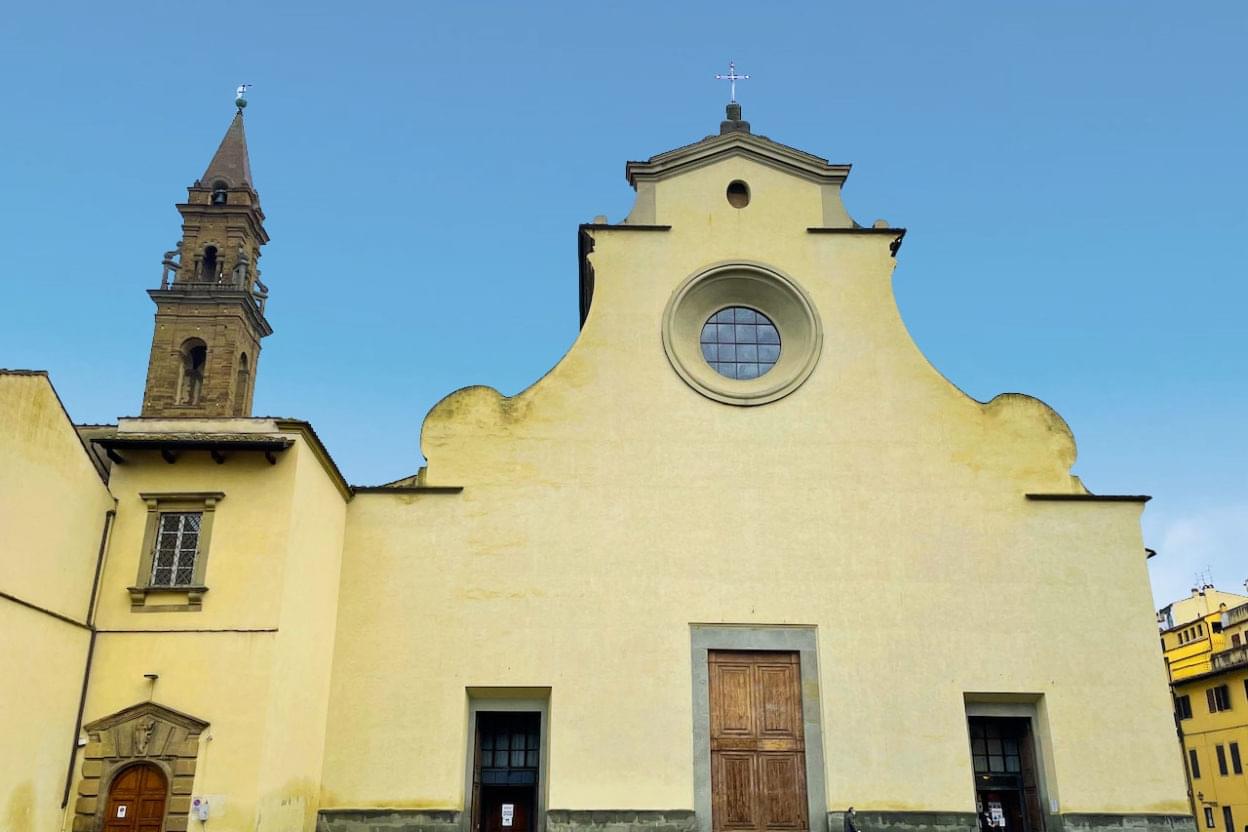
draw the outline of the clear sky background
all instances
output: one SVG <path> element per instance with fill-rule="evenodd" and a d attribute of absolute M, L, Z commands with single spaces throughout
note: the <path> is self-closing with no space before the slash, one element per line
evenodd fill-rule
<path fill-rule="evenodd" d="M 1248 265 L 1245 261 L 1248 128 L 1248 2 L 1060 1 L 1028 4 L 992 2 L 757 3 L 21 3 L 0 19 L 0 69 L 7 87 L 0 144 L 0 241 L 5 271 L 0 306 L 0 366 L 47 369 L 75 421 L 106 422 L 138 413 L 155 309 L 143 291 L 159 284 L 161 255 L 180 237 L 176 204 L 205 167 L 233 115 L 232 90 L 241 80 L 255 84 L 246 118 L 253 170 L 273 238 L 261 261 L 274 330 L 259 361 L 255 413 L 310 419 L 352 483 L 377 484 L 412 473 L 422 464 L 418 438 L 424 413 L 447 392 L 479 382 L 513 395 L 543 375 L 577 335 L 576 225 L 601 213 L 618 222 L 632 205 L 623 165 L 716 132 L 728 90 L 711 77 L 732 59 L 749 74 L 738 93 L 755 132 L 855 167 L 844 195 L 851 214 L 865 225 L 880 217 L 909 229 L 894 281 L 899 304 L 914 337 L 938 369 L 978 400 L 1013 390 L 1042 397 L 1072 424 L 1080 449 L 1075 471 L 1094 492 L 1153 494 L 1143 520 L 1158 602 L 1184 595 L 1200 570 L 1231 591 L 1248 577 Z"/>

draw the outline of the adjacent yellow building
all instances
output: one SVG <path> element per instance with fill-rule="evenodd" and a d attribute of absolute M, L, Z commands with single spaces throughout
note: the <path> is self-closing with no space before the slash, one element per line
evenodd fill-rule
<path fill-rule="evenodd" d="M 853 221 L 840 198 L 850 169 L 753 133 L 734 102 L 716 134 L 626 167 L 637 200 L 627 218 L 579 228 L 581 333 L 562 360 L 516 397 L 466 386 L 435 405 L 420 430 L 427 466 L 389 485 L 348 485 L 309 423 L 249 415 L 270 300 L 259 269 L 265 217 L 251 179 L 241 106 L 216 155 L 180 205 L 184 241 L 165 257 L 140 416 L 75 428 L 43 373 L 0 373 L 0 640 L 16 671 L 0 676 L 0 815 L 5 830 L 404 832 L 820 832 L 838 828 L 851 804 L 864 832 L 972 832 L 983 825 L 1015 832 L 1193 829 L 1154 630 L 1139 518 L 1146 496 L 1091 494 L 1071 472 L 1076 446 L 1066 422 L 1042 401 L 1014 393 L 976 402 L 939 374 L 909 337 L 890 290 L 904 228 Z M 1090 638 L 1108 621 L 1124 622 L 1114 639 Z M 1070 605 L 1095 586 L 1097 605 Z"/>
<path fill-rule="evenodd" d="M 1245 771 L 1245 760 L 1248 756 L 1248 597 L 1202 586 L 1189 597 L 1163 608 L 1158 617 L 1163 626 L 1162 645 L 1171 680 L 1177 723 L 1187 771 L 1189 791 L 1199 827 L 1224 832 L 1248 832 L 1248 775 Z"/>

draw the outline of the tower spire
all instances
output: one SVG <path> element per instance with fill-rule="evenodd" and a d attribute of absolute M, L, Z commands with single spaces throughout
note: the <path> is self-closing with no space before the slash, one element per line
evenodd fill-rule
<path fill-rule="evenodd" d="M 215 182 L 223 181 L 227 187 L 234 188 L 246 186 L 254 189 L 244 128 L 243 112 L 240 106 L 201 179 L 201 182 L 211 187 Z"/>

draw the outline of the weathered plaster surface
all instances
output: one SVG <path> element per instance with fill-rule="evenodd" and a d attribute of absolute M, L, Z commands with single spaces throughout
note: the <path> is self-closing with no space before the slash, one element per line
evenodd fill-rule
<path fill-rule="evenodd" d="M 465 387 L 442 400 L 424 421 L 425 484 L 464 487 L 456 496 L 358 495 L 349 508 L 325 782 L 340 807 L 382 807 L 397 793 L 449 808 L 462 806 L 463 687 L 477 685 L 551 686 L 550 807 L 573 811 L 693 808 L 694 792 L 687 636 L 689 623 L 798 624 L 817 628 L 827 808 L 853 804 L 863 811 L 972 812 L 973 794 L 963 696 L 966 691 L 1041 692 L 1046 698 L 1064 811 L 1183 812 L 1185 801 L 1152 621 L 1137 503 L 1029 503 L 1025 493 L 1086 493 L 1071 469 L 1077 452 L 1070 429 L 1050 407 L 1028 396 L 1007 393 L 983 404 L 966 396 L 931 366 L 907 333 L 891 293 L 892 258 L 888 234 L 810 234 L 825 218 L 820 185 L 735 156 L 654 183 L 652 220 L 670 231 L 593 229 L 594 298 L 582 332 L 558 365 L 513 398 L 484 387 Z M 763 262 L 798 281 L 812 299 L 825 329 L 819 364 L 802 387 L 772 404 L 745 408 L 709 401 L 674 374 L 660 343 L 661 315 L 674 289 L 709 263 Z M 752 202 L 743 210 L 729 206 L 723 188 L 735 178 L 749 182 Z M 1090 639 L 1107 618 L 1130 623 L 1112 639 Z M 1071 604 L 1096 586 L 1096 605 Z M 1130 770 L 1103 764 L 1106 758 L 1131 761 Z M 366 752 L 352 738 L 372 736 Z"/>

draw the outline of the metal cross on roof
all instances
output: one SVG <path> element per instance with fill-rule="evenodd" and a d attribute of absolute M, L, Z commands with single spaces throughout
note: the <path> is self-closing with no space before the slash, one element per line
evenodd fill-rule
<path fill-rule="evenodd" d="M 735 84 L 737 80 L 746 80 L 751 77 L 747 74 L 737 74 L 735 68 L 735 62 L 729 61 L 729 74 L 715 74 L 717 80 L 730 80 L 730 103 L 736 103 L 735 92 Z"/>

